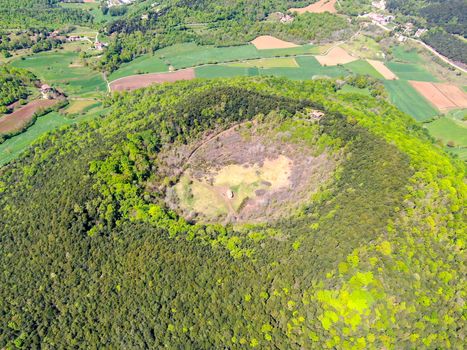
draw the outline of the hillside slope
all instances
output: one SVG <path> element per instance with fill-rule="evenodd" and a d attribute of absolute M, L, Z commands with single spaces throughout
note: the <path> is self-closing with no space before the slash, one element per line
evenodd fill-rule
<path fill-rule="evenodd" d="M 293 349 L 308 348 L 369 349 L 394 348 L 462 348 L 465 285 L 462 255 L 465 239 L 463 204 L 465 200 L 464 166 L 438 149 L 412 119 L 384 101 L 356 94 L 336 94 L 334 82 L 327 80 L 299 82 L 264 77 L 260 79 L 200 80 L 158 86 L 117 95 L 106 103 L 113 106 L 108 116 L 86 123 L 70 126 L 42 139 L 25 156 L 0 170 L 0 231 L 1 235 L 0 274 L 0 347 L 49 348 L 91 347 L 132 348 L 262 348 Z M 257 224 L 224 225 L 188 222 L 166 206 L 166 194 L 180 174 L 170 172 L 160 156 L 169 149 L 191 149 L 205 137 L 239 123 L 268 126 L 286 141 L 299 147 L 305 144 L 317 154 L 334 155 L 338 165 L 327 180 L 299 207 L 276 221 Z M 316 109 L 324 113 L 310 119 Z"/>

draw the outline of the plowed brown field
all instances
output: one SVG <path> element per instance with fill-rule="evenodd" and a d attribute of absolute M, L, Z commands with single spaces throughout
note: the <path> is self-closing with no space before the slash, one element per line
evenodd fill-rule
<path fill-rule="evenodd" d="M 173 72 L 163 73 L 155 73 L 139 75 L 135 75 L 115 80 L 109 84 L 112 91 L 127 91 L 145 87 L 158 83 L 171 82 L 182 80 L 191 80 L 195 78 L 195 73 L 194 69 L 190 68 Z"/>

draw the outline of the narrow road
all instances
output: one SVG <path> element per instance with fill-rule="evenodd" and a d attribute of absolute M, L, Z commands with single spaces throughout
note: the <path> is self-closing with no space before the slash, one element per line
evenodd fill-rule
<path fill-rule="evenodd" d="M 463 73 L 467 73 L 467 70 L 457 65 L 444 56 L 439 53 L 431 47 L 425 43 L 423 41 L 411 38 L 408 38 L 411 40 L 415 42 L 420 44 L 430 51 L 430 52 L 434 54 L 446 63 L 459 70 L 463 72 Z"/>

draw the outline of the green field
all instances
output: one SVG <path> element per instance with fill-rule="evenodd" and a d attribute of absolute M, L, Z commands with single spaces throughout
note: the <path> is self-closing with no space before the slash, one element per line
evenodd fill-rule
<path fill-rule="evenodd" d="M 94 71 L 90 68 L 85 66 L 70 66 L 79 60 L 79 53 L 70 51 L 43 52 L 23 59 L 16 60 L 11 64 L 14 66 L 27 69 L 34 73 L 38 78 L 47 83 L 62 90 L 69 96 L 90 97 L 103 92 L 107 92 L 107 86 L 101 74 Z"/>
<path fill-rule="evenodd" d="M 24 132 L 13 137 L 0 144 L 0 167 L 16 158 L 34 142 L 46 133 L 60 127 L 91 119 L 103 113 L 106 109 L 98 108 L 94 108 L 83 117 L 75 118 L 69 118 L 64 116 L 57 112 L 52 112 L 38 118 L 35 123 Z"/>
<path fill-rule="evenodd" d="M 212 65 L 208 66 L 204 66 L 195 68 L 195 73 L 197 78 L 218 78 L 222 77 L 226 78 L 230 77 L 247 76 L 255 76 L 259 75 L 258 69 L 253 67 L 252 68 L 238 67 L 231 67 L 224 65 Z"/>
<path fill-rule="evenodd" d="M 252 44 L 237 46 L 225 47 L 201 46 L 191 43 L 178 44 L 156 51 L 154 56 L 162 59 L 166 64 L 171 64 L 177 69 L 197 66 L 203 64 L 212 64 L 236 61 L 244 59 L 265 58 L 280 56 L 293 55 L 312 53 L 316 50 L 313 46 L 307 45 L 299 47 L 287 49 L 267 50 L 257 50 Z"/>
<path fill-rule="evenodd" d="M 424 81 L 431 82 L 437 82 L 438 80 L 431 74 L 419 65 L 414 64 L 410 64 L 391 62 L 387 62 L 386 65 L 389 69 L 401 79 L 406 80 Z"/>
<path fill-rule="evenodd" d="M 448 142 L 452 142 L 456 146 L 463 146 L 467 147 L 467 126 L 466 122 L 463 122 L 451 119 L 452 118 L 443 117 L 425 125 L 429 131 L 432 136 L 443 141 L 446 145 Z"/>
<path fill-rule="evenodd" d="M 407 81 L 399 80 L 385 80 L 384 84 L 389 94 L 391 100 L 399 109 L 415 118 L 418 121 L 425 121 L 430 119 L 438 114 L 435 108 L 430 105 Z"/>
<path fill-rule="evenodd" d="M 56 112 L 51 112 L 37 119 L 35 123 L 24 132 L 5 141 L 4 143 L 0 144 L 0 166 L 14 159 L 37 139 L 42 135 L 49 131 L 64 125 L 74 124 L 75 120 L 67 118 Z"/>
<path fill-rule="evenodd" d="M 144 55 L 128 63 L 123 64 L 118 70 L 112 73 L 109 77 L 109 82 L 120 78 L 137 74 L 151 73 L 166 72 L 168 71 L 168 65 L 163 62 L 160 58 L 155 57 L 151 55 Z"/>
<path fill-rule="evenodd" d="M 290 68 L 295 67 L 299 67 L 294 57 L 287 57 L 285 58 L 268 58 L 256 59 L 238 62 L 232 63 L 227 66 L 234 67 L 248 67 L 267 68 L 271 68 L 286 67 Z"/>
<path fill-rule="evenodd" d="M 399 45 L 392 48 L 392 52 L 395 61 L 399 61 L 405 63 L 411 63 L 413 64 L 422 63 L 422 59 L 421 58 L 418 54 L 416 49 L 414 48 L 409 49 L 405 46 L 403 46 Z"/>
<path fill-rule="evenodd" d="M 345 84 L 342 88 L 337 91 L 338 94 L 347 93 L 355 93 L 362 94 L 368 96 L 372 95 L 371 94 L 370 90 L 367 88 L 362 89 L 348 84 Z"/>
<path fill-rule="evenodd" d="M 353 62 L 342 65 L 353 73 L 363 75 L 367 75 L 380 79 L 384 79 L 384 77 L 372 66 L 365 60 L 358 60 Z"/>

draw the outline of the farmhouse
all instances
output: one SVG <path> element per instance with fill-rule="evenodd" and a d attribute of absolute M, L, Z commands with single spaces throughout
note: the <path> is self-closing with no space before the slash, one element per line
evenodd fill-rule
<path fill-rule="evenodd" d="M 108 44 L 101 42 L 95 42 L 94 45 L 95 49 L 99 51 L 102 51 L 106 46 L 107 48 Z"/>

